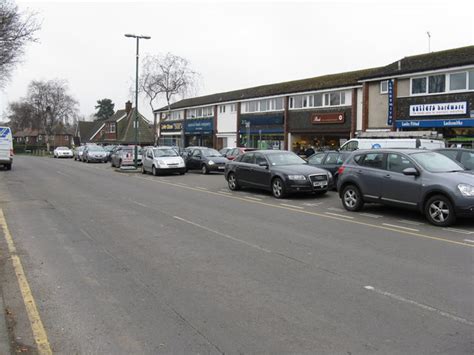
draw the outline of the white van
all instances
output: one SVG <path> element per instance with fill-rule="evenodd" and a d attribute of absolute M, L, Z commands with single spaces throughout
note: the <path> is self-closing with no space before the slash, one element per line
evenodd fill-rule
<path fill-rule="evenodd" d="M 13 143 L 11 129 L 8 127 L 0 127 L 0 165 L 5 166 L 7 170 L 11 170 L 12 165 L 13 161 Z"/>
<path fill-rule="evenodd" d="M 431 149 L 444 148 L 446 143 L 442 140 L 434 139 L 410 138 L 387 138 L 383 139 L 371 138 L 359 138 L 357 139 L 351 139 L 346 142 L 341 146 L 340 150 L 351 151 L 359 149 L 366 149 L 389 148 L 418 148 Z"/>

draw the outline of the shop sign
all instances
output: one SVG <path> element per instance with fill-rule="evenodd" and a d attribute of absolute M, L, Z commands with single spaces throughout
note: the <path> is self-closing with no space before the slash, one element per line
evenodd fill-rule
<path fill-rule="evenodd" d="M 274 115 L 270 116 L 266 115 L 262 115 L 258 116 L 247 116 L 241 117 L 241 126 L 245 127 L 248 122 L 251 126 L 255 126 L 260 125 L 258 126 L 275 125 L 282 125 L 284 121 L 284 119 L 283 115 Z"/>
<path fill-rule="evenodd" d="M 467 114 L 467 102 L 465 101 L 463 102 L 440 103 L 426 104 L 414 105 L 410 105 L 410 116 L 424 116 L 447 115 L 452 115 Z"/>
<path fill-rule="evenodd" d="M 474 127 L 474 119 L 451 119 L 447 120 L 396 120 L 396 128 L 432 128 L 441 127 L 439 128 L 446 127 Z"/>
<path fill-rule="evenodd" d="M 163 132 L 177 131 L 181 131 L 182 129 L 182 122 L 165 122 L 160 124 L 160 130 Z"/>
<path fill-rule="evenodd" d="M 394 94 L 393 85 L 394 81 L 392 80 L 388 80 L 388 109 L 387 124 L 388 126 L 392 126 L 393 122 L 394 102 Z"/>
<path fill-rule="evenodd" d="M 187 133 L 191 133 L 210 134 L 213 130 L 213 120 L 212 118 L 210 119 L 201 119 L 203 120 L 193 119 L 187 120 L 185 123 L 185 132 Z"/>
<path fill-rule="evenodd" d="M 345 122 L 345 116 L 344 112 L 338 112 L 336 113 L 328 113 L 320 114 L 316 113 L 311 116 L 311 120 L 312 124 L 341 124 Z"/>

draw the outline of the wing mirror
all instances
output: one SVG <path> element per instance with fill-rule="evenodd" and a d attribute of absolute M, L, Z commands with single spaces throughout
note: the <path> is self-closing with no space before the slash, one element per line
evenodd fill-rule
<path fill-rule="evenodd" d="M 259 161 L 258 166 L 268 168 L 268 163 L 266 162 L 262 162 L 264 161 L 260 162 Z"/>
<path fill-rule="evenodd" d="M 411 176 L 418 176 L 420 175 L 417 169 L 413 168 L 407 168 L 402 171 L 402 172 L 404 175 Z"/>

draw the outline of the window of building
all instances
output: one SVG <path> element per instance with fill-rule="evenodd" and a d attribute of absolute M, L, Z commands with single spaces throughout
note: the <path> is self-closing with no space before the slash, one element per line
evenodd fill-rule
<path fill-rule="evenodd" d="M 387 94 L 388 92 L 388 80 L 385 80 L 380 82 L 380 93 L 383 94 Z"/>
<path fill-rule="evenodd" d="M 474 90 L 474 70 L 472 70 L 468 72 L 468 89 L 470 90 Z"/>
<path fill-rule="evenodd" d="M 219 108 L 219 113 L 225 113 L 226 106 L 224 105 L 220 105 Z"/>
<path fill-rule="evenodd" d="M 313 106 L 315 107 L 319 107 L 323 106 L 323 95 L 321 94 L 314 94 L 313 97 Z"/>
<path fill-rule="evenodd" d="M 116 125 L 115 123 L 111 123 L 110 126 L 110 133 L 116 133 Z"/>
<path fill-rule="evenodd" d="M 213 106 L 209 106 L 207 107 L 203 107 L 192 109 L 188 109 L 186 112 L 186 118 L 196 118 L 209 117 L 214 115 L 214 113 Z"/>
<path fill-rule="evenodd" d="M 235 112 L 236 110 L 236 104 L 231 104 L 230 107 L 231 112 Z"/>
<path fill-rule="evenodd" d="M 244 103 L 244 112 L 248 113 L 253 112 L 279 111 L 283 109 L 283 98 L 276 98 L 274 99 L 265 99 L 253 101 L 251 101 Z"/>
<path fill-rule="evenodd" d="M 466 72 L 461 72 L 463 73 L 454 73 L 450 74 L 449 79 L 449 81 L 450 91 L 461 90 L 466 90 L 467 86 L 467 77 Z"/>
<path fill-rule="evenodd" d="M 426 93 L 426 77 L 421 77 L 423 78 L 416 78 L 412 79 L 411 83 L 412 85 L 412 91 L 411 89 L 412 94 L 419 94 Z"/>
<path fill-rule="evenodd" d="M 323 93 L 319 93 L 311 95 L 304 95 L 294 96 L 290 97 L 289 102 L 289 109 L 302 108 L 322 107 L 327 106 L 338 106 L 345 105 L 347 101 L 350 101 L 351 93 L 350 91 L 335 91 L 337 92 Z M 345 100 L 347 95 L 348 100 Z"/>
<path fill-rule="evenodd" d="M 330 93 L 330 106 L 334 106 L 342 104 L 341 103 L 341 96 L 340 92 L 335 92 L 337 93 Z"/>
<path fill-rule="evenodd" d="M 445 92 L 446 75 L 444 74 L 440 74 L 442 75 L 433 75 L 428 77 L 429 81 L 428 90 L 429 93 L 440 93 Z"/>
<path fill-rule="evenodd" d="M 171 116 L 170 116 L 172 120 L 177 120 L 181 119 L 181 111 L 173 111 L 172 113 L 171 111 Z"/>

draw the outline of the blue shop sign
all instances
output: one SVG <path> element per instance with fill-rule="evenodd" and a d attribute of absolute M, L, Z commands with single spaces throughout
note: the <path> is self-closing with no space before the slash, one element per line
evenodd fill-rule
<path fill-rule="evenodd" d="M 251 133 L 249 134 L 281 134 L 285 133 L 283 127 L 254 127 L 250 126 L 250 133 L 249 130 L 245 127 L 241 127 L 239 133 L 244 134 Z"/>
<path fill-rule="evenodd" d="M 431 128 L 454 127 L 474 127 L 474 119 L 447 119 L 443 120 L 396 120 L 396 128 Z"/>
<path fill-rule="evenodd" d="M 283 115 L 246 115 L 241 117 L 241 126 L 244 127 L 249 122 L 251 126 L 255 126 L 276 125 L 283 125 L 284 119 Z"/>
<path fill-rule="evenodd" d="M 212 118 L 210 119 L 192 119 L 186 120 L 185 125 L 185 133 L 188 134 L 211 134 L 213 130 L 213 120 Z"/>

